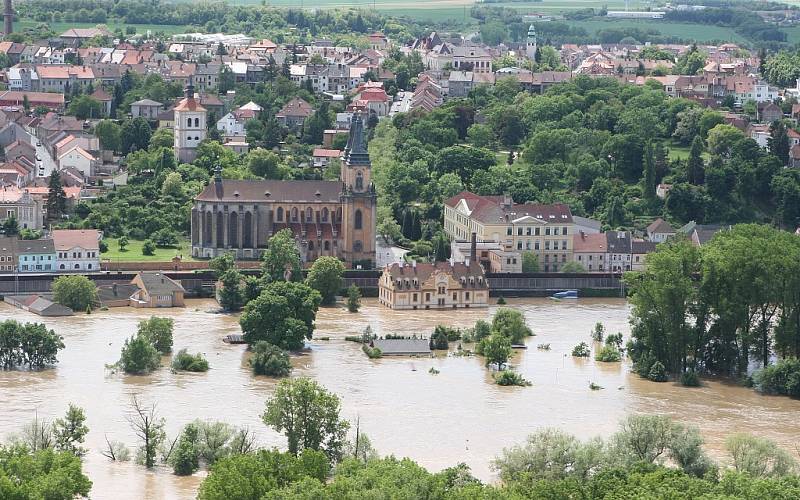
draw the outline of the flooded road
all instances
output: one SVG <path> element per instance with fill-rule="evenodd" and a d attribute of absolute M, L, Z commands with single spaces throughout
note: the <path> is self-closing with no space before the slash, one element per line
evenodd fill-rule
<path fill-rule="evenodd" d="M 596 321 L 604 322 L 607 332 L 629 334 L 628 305 L 623 300 L 597 299 L 557 302 L 546 299 L 510 299 L 508 306 L 521 310 L 537 336 L 529 339 L 527 351 L 517 351 L 512 363 L 534 386 L 525 388 L 495 386 L 480 357 L 392 358 L 369 360 L 357 344 L 344 341 L 345 335 L 359 335 L 368 324 L 379 336 L 387 333 L 429 335 L 437 323 L 469 328 L 478 319 L 488 319 L 496 308 L 452 311 L 390 311 L 369 298 L 360 312 L 352 315 L 343 308 L 324 308 L 318 313 L 316 337 L 331 337 L 328 341 L 313 339 L 310 353 L 293 358 L 295 376 L 311 376 L 342 398 L 344 418 L 358 418 L 380 453 L 407 456 L 434 470 L 465 461 L 482 480 L 493 480 L 488 462 L 504 447 L 520 442 L 536 428 L 554 426 L 584 438 L 612 433 L 626 413 L 665 413 L 700 427 L 711 453 L 719 457 L 725 437 L 732 432 L 746 430 L 775 440 L 791 451 L 800 438 L 800 401 L 760 395 L 749 389 L 710 381 L 700 388 L 688 389 L 669 383 L 657 384 L 628 373 L 627 363 L 605 364 L 569 356 L 573 346 L 582 341 L 590 342 L 589 333 Z M 153 472 L 132 464 L 111 464 L 98 453 L 107 438 L 124 442 L 133 450 L 137 444 L 125 418 L 131 394 L 139 394 L 144 402 L 155 403 L 171 437 L 195 418 L 250 426 L 261 446 L 285 447 L 285 438 L 261 424 L 260 415 L 275 385 L 274 379 L 252 376 L 245 362 L 244 346 L 223 344 L 222 336 L 239 332 L 238 317 L 210 313 L 217 307 L 214 301 L 187 300 L 187 308 L 168 310 L 117 309 L 65 318 L 42 318 L 0 303 L 0 320 L 42 321 L 65 338 L 56 368 L 39 372 L 0 371 L 0 436 L 16 432 L 36 415 L 52 419 L 64 413 L 70 401 L 86 409 L 89 429 L 85 470 L 94 483 L 93 498 L 138 499 L 193 498 L 202 477 L 178 478 L 165 469 Z M 113 373 L 104 366 L 116 362 L 124 339 L 135 333 L 137 322 L 154 314 L 175 319 L 174 348 L 206 353 L 212 369 L 204 374 L 171 373 L 166 357 L 161 368 L 150 376 L 136 377 Z M 550 343 L 551 351 L 536 350 L 540 343 Z M 590 381 L 606 389 L 591 392 Z M 427 373 L 432 366 L 441 371 L 437 376 Z"/>

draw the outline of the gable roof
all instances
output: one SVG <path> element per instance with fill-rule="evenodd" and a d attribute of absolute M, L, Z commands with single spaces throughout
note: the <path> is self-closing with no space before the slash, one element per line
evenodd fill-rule
<path fill-rule="evenodd" d="M 165 295 L 177 292 L 185 292 L 184 288 L 177 282 L 168 277 L 161 272 L 155 271 L 141 271 L 138 275 L 144 288 L 149 295 Z"/>
<path fill-rule="evenodd" d="M 76 230 L 54 229 L 52 232 L 52 237 L 54 244 L 56 250 L 69 250 L 73 248 L 82 248 L 88 250 L 98 250 L 100 235 L 98 230 Z"/>
<path fill-rule="evenodd" d="M 605 253 L 608 249 L 607 240 L 604 233 L 596 233 L 592 234 L 581 233 L 573 235 L 573 253 Z"/>
<path fill-rule="evenodd" d="M 20 239 L 17 242 L 16 254 L 50 254 L 55 253 L 55 249 L 53 239 L 26 240 Z"/>
<path fill-rule="evenodd" d="M 647 226 L 646 230 L 648 234 L 662 233 L 667 234 L 675 234 L 674 228 L 666 221 L 659 217 L 657 219 Z"/>
<path fill-rule="evenodd" d="M 381 350 L 382 355 L 409 355 L 430 354 L 431 352 L 428 339 L 376 339 L 372 341 L 372 345 Z"/>
<path fill-rule="evenodd" d="M 282 107 L 280 111 L 275 115 L 277 116 L 310 117 L 314 112 L 313 107 L 303 99 L 295 97 Z"/>
<path fill-rule="evenodd" d="M 270 202 L 268 201 L 280 202 L 285 201 L 339 203 L 342 184 L 337 181 L 296 180 L 281 181 L 273 180 L 223 180 L 218 184 L 212 181 L 195 199 L 198 201 Z"/>

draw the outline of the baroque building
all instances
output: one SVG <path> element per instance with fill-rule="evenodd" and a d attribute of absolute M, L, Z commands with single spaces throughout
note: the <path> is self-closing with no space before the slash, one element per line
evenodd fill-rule
<path fill-rule="evenodd" d="M 193 85 L 189 84 L 186 89 L 185 96 L 174 108 L 174 150 L 178 163 L 191 163 L 197 157 L 197 147 L 206 137 L 207 127 L 206 123 L 207 111 L 196 98 Z"/>
<path fill-rule="evenodd" d="M 377 197 L 371 178 L 371 165 L 368 153 L 363 117 L 357 113 L 352 120 L 339 181 L 301 180 L 223 180 L 219 167 L 210 185 L 195 198 L 191 216 L 192 256 L 210 258 L 231 252 L 239 259 L 258 259 L 267 247 L 268 239 L 279 230 L 289 227 L 294 235 L 303 263 L 309 263 L 321 256 L 337 257 L 354 266 L 372 267 L 375 260 L 375 228 Z"/>

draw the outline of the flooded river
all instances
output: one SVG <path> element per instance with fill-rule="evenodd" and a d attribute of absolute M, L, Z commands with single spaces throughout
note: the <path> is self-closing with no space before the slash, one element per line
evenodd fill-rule
<path fill-rule="evenodd" d="M 726 434 L 744 429 L 775 440 L 791 451 L 800 438 L 800 401 L 762 396 L 751 390 L 713 381 L 695 389 L 649 382 L 629 373 L 625 363 L 604 364 L 569 356 L 572 346 L 588 339 L 595 321 L 603 321 L 607 332 L 628 334 L 628 305 L 622 300 L 604 299 L 557 302 L 544 299 L 510 299 L 508 306 L 522 310 L 537 336 L 528 340 L 529 350 L 517 352 L 512 364 L 534 385 L 525 389 L 494 386 L 479 357 L 437 357 L 433 359 L 388 358 L 369 360 L 355 343 L 343 341 L 346 335 L 359 335 L 368 323 L 379 336 L 388 333 L 428 335 L 439 322 L 465 328 L 492 314 L 496 307 L 480 310 L 396 312 L 382 308 L 371 298 L 357 315 L 340 308 L 323 308 L 318 316 L 316 337 L 330 336 L 330 341 L 313 340 L 309 354 L 294 358 L 295 376 L 311 376 L 342 398 L 344 418 L 358 418 L 380 453 L 408 456 L 435 470 L 464 461 L 484 480 L 492 480 L 489 462 L 503 447 L 515 444 L 536 428 L 555 426 L 584 438 L 612 433 L 626 413 L 665 413 L 700 427 L 712 454 L 719 456 Z M 65 318 L 41 318 L 0 303 L 0 319 L 43 321 L 66 339 L 56 369 L 38 372 L 0 371 L 0 436 L 15 432 L 36 415 L 49 418 L 62 415 L 71 401 L 86 409 L 89 431 L 85 469 L 93 482 L 93 498 L 138 499 L 193 498 L 202 477 L 179 478 L 162 469 L 153 473 L 133 464 L 112 464 L 99 454 L 106 438 L 137 445 L 124 417 L 132 394 L 140 394 L 143 401 L 155 404 L 167 423 L 168 435 L 173 435 L 186 423 L 197 418 L 250 426 L 262 446 L 285 446 L 285 439 L 262 424 L 259 417 L 276 381 L 252 376 L 245 362 L 244 346 L 221 343 L 223 335 L 239 332 L 237 317 L 208 313 L 217 306 L 213 301 L 189 300 L 185 309 L 159 310 L 118 309 Z M 204 374 L 173 373 L 165 366 L 150 376 L 138 377 L 112 373 L 104 367 L 118 359 L 123 340 L 135 332 L 137 322 L 153 313 L 175 319 L 175 348 L 206 353 L 212 369 Z M 550 343 L 551 351 L 536 350 L 539 343 Z M 591 392 L 590 381 L 606 389 Z M 437 376 L 427 373 L 432 366 L 441 371 Z"/>

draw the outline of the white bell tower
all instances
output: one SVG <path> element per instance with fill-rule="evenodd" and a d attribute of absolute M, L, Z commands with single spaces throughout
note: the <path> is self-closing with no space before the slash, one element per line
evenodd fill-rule
<path fill-rule="evenodd" d="M 194 86 L 190 83 L 186 89 L 185 96 L 174 109 L 174 150 L 178 163 L 190 163 L 196 158 L 198 145 L 206 138 L 207 130 L 207 115 L 206 111 L 195 98 Z"/>
<path fill-rule="evenodd" d="M 536 52 L 537 46 L 537 39 L 535 29 L 533 24 L 531 24 L 528 30 L 526 42 L 526 54 L 529 59 L 534 60 Z"/>

